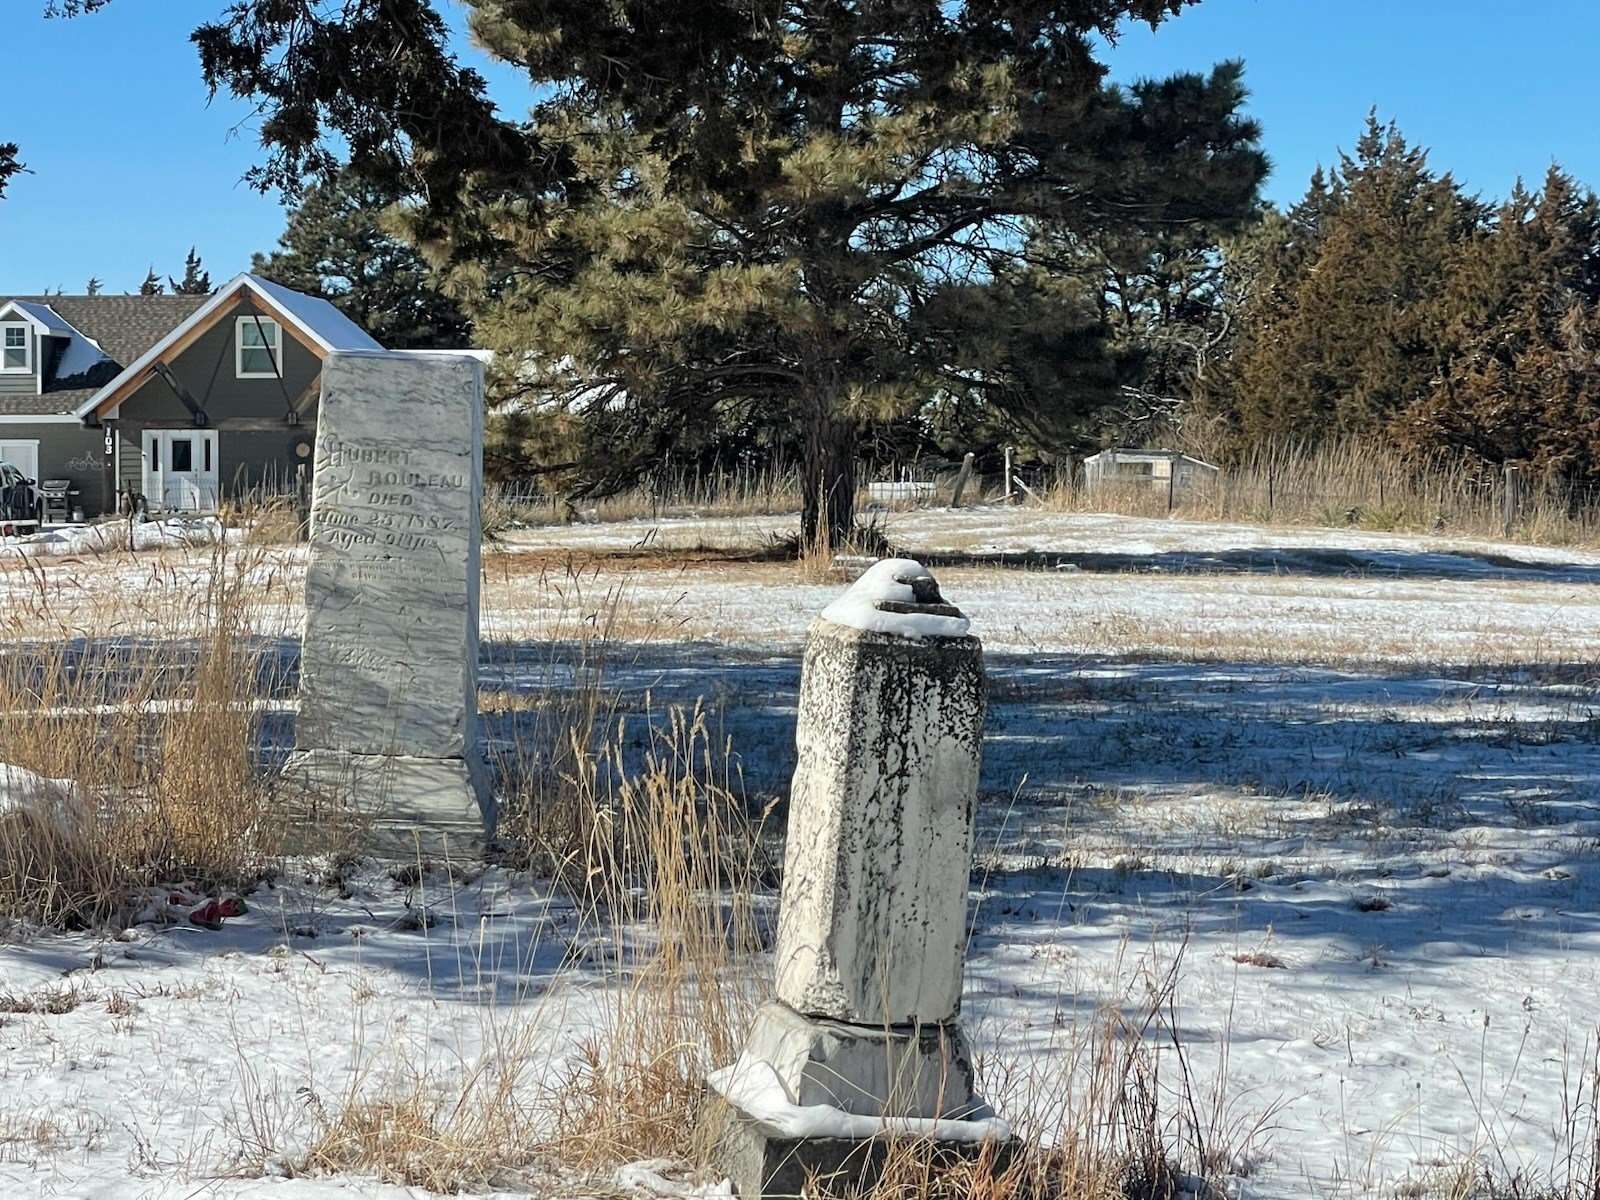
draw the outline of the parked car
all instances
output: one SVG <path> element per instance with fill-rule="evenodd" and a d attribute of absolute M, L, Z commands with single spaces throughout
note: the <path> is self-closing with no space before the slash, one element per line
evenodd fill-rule
<path fill-rule="evenodd" d="M 20 470 L 11 464 L 0 459 L 0 520 L 43 520 L 43 495 L 35 480 L 26 478 Z"/>

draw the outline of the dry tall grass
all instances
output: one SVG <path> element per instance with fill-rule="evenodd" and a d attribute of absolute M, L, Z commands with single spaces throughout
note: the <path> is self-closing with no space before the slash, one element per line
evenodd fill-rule
<path fill-rule="evenodd" d="M 516 672 L 535 675 L 539 686 L 530 692 L 487 694 L 482 704 L 511 723 L 509 736 L 491 746 L 490 756 L 500 783 L 499 837 L 520 853 L 520 861 L 541 876 L 562 879 L 577 890 L 587 876 L 602 817 L 593 789 L 596 773 L 615 728 L 618 697 L 606 680 L 612 658 L 631 637 L 649 641 L 654 623 L 633 613 L 622 584 L 601 582 L 597 573 L 570 562 L 540 571 L 534 592 L 554 599 L 553 612 L 541 631 L 545 652 L 534 661 L 516 663 Z"/>
<path fill-rule="evenodd" d="M 1184 448 L 1198 457 L 1224 464 L 1219 476 L 1169 494 L 1166 482 L 1111 484 L 1085 490 L 1080 480 L 1060 478 L 1046 491 L 1045 504 L 1058 510 L 1112 512 L 1149 517 L 1172 515 L 1189 519 L 1436 532 L 1487 539 L 1509 538 L 1539 544 L 1559 545 L 1600 543 L 1600 512 L 1591 496 L 1575 495 L 1557 481 L 1518 475 L 1516 502 L 1508 524 L 1506 474 L 1458 461 L 1419 461 L 1376 443 L 1342 441 L 1310 446 L 1298 443 L 1262 444 L 1231 460 L 1224 460 L 1204 444 Z"/>
<path fill-rule="evenodd" d="M 305 1153 L 291 1161 L 295 1173 L 315 1175 L 354 1172 L 375 1177 L 384 1182 L 450 1193 L 485 1184 L 534 1160 L 538 1155 L 539 1115 L 526 1097 L 540 1073 L 540 1050 L 530 1025 L 512 1020 L 504 1030 L 497 1029 L 483 1054 L 462 1072 L 446 1071 L 393 1043 L 380 1048 L 342 1091 L 329 1100 L 311 1086 L 301 1089 L 315 1129 Z M 276 1152 L 275 1132 L 258 1123 L 255 1130 L 266 1135 L 259 1146 L 269 1158 Z"/>
<path fill-rule="evenodd" d="M 546 1172 L 562 1177 L 602 1177 L 615 1166 L 644 1157 L 695 1158 L 690 1138 L 706 1072 L 735 1055 L 759 989 L 761 851 L 754 824 L 745 817 L 726 752 L 701 710 L 673 711 L 651 729 L 643 757 L 624 763 L 631 740 L 621 725 L 583 764 L 571 785 L 589 803 L 591 840 L 567 877 L 579 887 L 578 919 L 561 969 L 527 993 L 519 977 L 512 1005 L 486 1005 L 478 1044 L 457 1053 L 429 1039 L 384 1037 L 364 1051 L 360 1068 L 336 1089 L 310 1077 L 299 1090 L 312 1125 L 299 1150 L 292 1148 L 271 1100 L 255 1094 L 246 1105 L 242 1162 L 273 1160 L 297 1173 L 358 1172 L 397 1184 L 447 1191 L 490 1186 Z"/>
<path fill-rule="evenodd" d="M 29 564 L 34 602 L 13 604 L 0 619 L 0 760 L 53 782 L 13 789 L 12 803 L 0 809 L 0 920 L 90 926 L 117 920 L 143 888 L 179 882 L 238 885 L 266 868 L 282 835 L 272 788 L 257 759 L 263 696 L 272 689 L 273 664 L 251 629 L 263 586 L 258 554 L 223 540 L 214 546 L 205 569 L 188 573 L 124 555 L 130 570 L 150 570 L 138 589 L 138 632 L 130 632 L 122 600 L 111 588 L 89 614 L 76 604 L 66 625 L 52 608 L 50 572 L 73 569 Z"/>
<path fill-rule="evenodd" d="M 1220 448 L 1199 436 L 1177 447 L 1202 459 L 1223 464 L 1221 476 L 1169 494 L 1165 481 L 1106 484 L 1089 491 L 1075 475 L 1022 471 L 1037 498 L 1049 509 L 1239 522 L 1435 532 L 1551 545 L 1600 544 L 1600 494 L 1593 489 L 1574 491 L 1558 480 L 1519 473 L 1509 522 L 1505 472 L 1450 459 L 1419 460 L 1374 442 L 1349 440 L 1310 445 L 1294 442 L 1263 443 L 1239 455 L 1223 455 Z M 564 522 L 785 514 L 799 511 L 802 497 L 796 472 L 780 466 L 662 479 L 607 498 L 574 503 L 549 495 L 492 488 L 485 501 L 485 529 L 494 530 Z M 879 502 L 870 499 L 867 481 L 874 473 L 862 468 L 857 511 L 937 507 L 950 504 L 950 489 L 942 486 L 926 496 Z M 967 491 L 969 504 L 998 498 L 979 482 Z"/>
<path fill-rule="evenodd" d="M 491 534 L 505 529 L 566 522 L 578 518 L 604 521 L 646 518 L 761 515 L 799 511 L 801 492 L 798 471 L 781 463 L 743 468 L 661 472 L 657 477 L 609 496 L 573 499 L 554 493 L 497 485 L 487 487 L 484 502 L 484 529 Z"/>
<path fill-rule="evenodd" d="M 624 762 L 625 732 L 620 727 L 607 762 L 589 774 L 599 820 L 590 854 L 590 879 L 604 881 L 593 902 L 612 932 L 589 954 L 608 978 L 597 1021 L 581 1042 L 571 1069 L 551 1092 L 555 1113 L 553 1137 L 561 1159 L 585 1169 L 649 1157 L 694 1158 L 706 1148 L 689 1145 L 708 1071 L 733 1061 L 764 988 L 758 962 L 763 939 L 761 878 L 768 872 L 757 824 L 749 819 L 729 764 L 728 746 L 712 731 L 703 710 L 675 711 L 651 730 L 649 746 L 637 771 Z"/>

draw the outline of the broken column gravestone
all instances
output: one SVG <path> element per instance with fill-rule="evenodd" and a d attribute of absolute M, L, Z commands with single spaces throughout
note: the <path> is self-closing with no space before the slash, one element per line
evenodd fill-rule
<path fill-rule="evenodd" d="M 811 1177 L 833 1177 L 836 1186 L 862 1182 L 881 1166 L 890 1134 L 966 1146 L 1009 1141 L 1009 1131 L 974 1093 L 971 1059 L 959 1022 L 969 877 L 985 694 L 980 644 L 960 611 L 944 602 L 931 573 L 910 559 L 878 562 L 806 632 L 797 733 L 798 760 L 792 788 L 776 949 L 776 998 L 760 1009 L 740 1060 L 709 1081 L 725 1102 L 717 1131 L 719 1164 L 744 1199 L 798 1195 Z"/>
<path fill-rule="evenodd" d="M 445 835 L 471 843 L 493 835 L 494 806 L 477 743 L 477 712 L 482 411 L 482 366 L 471 357 L 359 351 L 330 353 L 324 361 L 315 450 L 296 748 L 284 770 L 310 790 L 353 805 L 407 845 L 418 831 L 433 846 Z"/>

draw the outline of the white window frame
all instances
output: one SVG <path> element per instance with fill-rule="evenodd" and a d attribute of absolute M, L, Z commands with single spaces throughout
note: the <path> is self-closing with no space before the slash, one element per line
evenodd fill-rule
<path fill-rule="evenodd" d="M 269 317 L 248 315 L 236 318 L 236 377 L 240 379 L 271 379 L 282 378 L 282 364 L 283 329 L 279 322 Z M 245 351 L 244 332 L 246 326 L 255 331 L 258 320 L 262 335 L 270 335 L 265 345 L 247 347 L 251 350 L 267 350 L 273 363 L 273 371 L 247 371 L 244 366 Z"/>
<path fill-rule="evenodd" d="M 34 369 L 33 364 L 33 344 L 32 327 L 28 322 L 16 321 L 0 322 L 0 373 L 15 374 L 32 374 Z M 5 337 L 13 329 L 23 330 L 23 345 L 25 365 L 21 367 L 13 367 L 4 365 Z"/>

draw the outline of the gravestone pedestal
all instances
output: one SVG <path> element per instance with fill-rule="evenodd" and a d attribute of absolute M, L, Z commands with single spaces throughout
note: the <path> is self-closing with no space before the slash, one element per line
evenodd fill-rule
<path fill-rule="evenodd" d="M 373 848 L 380 852 L 407 854 L 419 846 L 430 855 L 451 848 L 464 853 L 481 849 L 493 831 L 488 816 L 494 809 L 487 769 L 469 758 L 433 758 L 388 754 L 356 754 L 341 750 L 311 749 L 292 752 L 284 771 L 311 796 L 323 798 L 337 806 L 347 806 L 373 822 Z"/>
<path fill-rule="evenodd" d="M 482 414 L 481 365 L 469 357 L 424 356 L 393 352 L 333 352 L 325 360 L 316 441 L 296 748 L 284 770 L 309 793 L 367 814 L 396 849 L 476 842 L 493 835 L 495 809 L 476 741 Z"/>
<path fill-rule="evenodd" d="M 760 1010 L 739 1062 L 711 1079 L 727 1104 L 720 1131 L 721 1161 L 744 1200 L 793 1194 L 793 1162 L 804 1160 L 812 1171 L 831 1164 L 856 1182 L 882 1158 L 872 1144 L 893 1129 L 964 1146 L 1006 1133 L 974 1092 L 971 1060 L 958 1023 L 984 696 L 981 645 L 923 567 L 905 559 L 878 563 L 807 632 L 776 952 L 776 998 Z"/>

